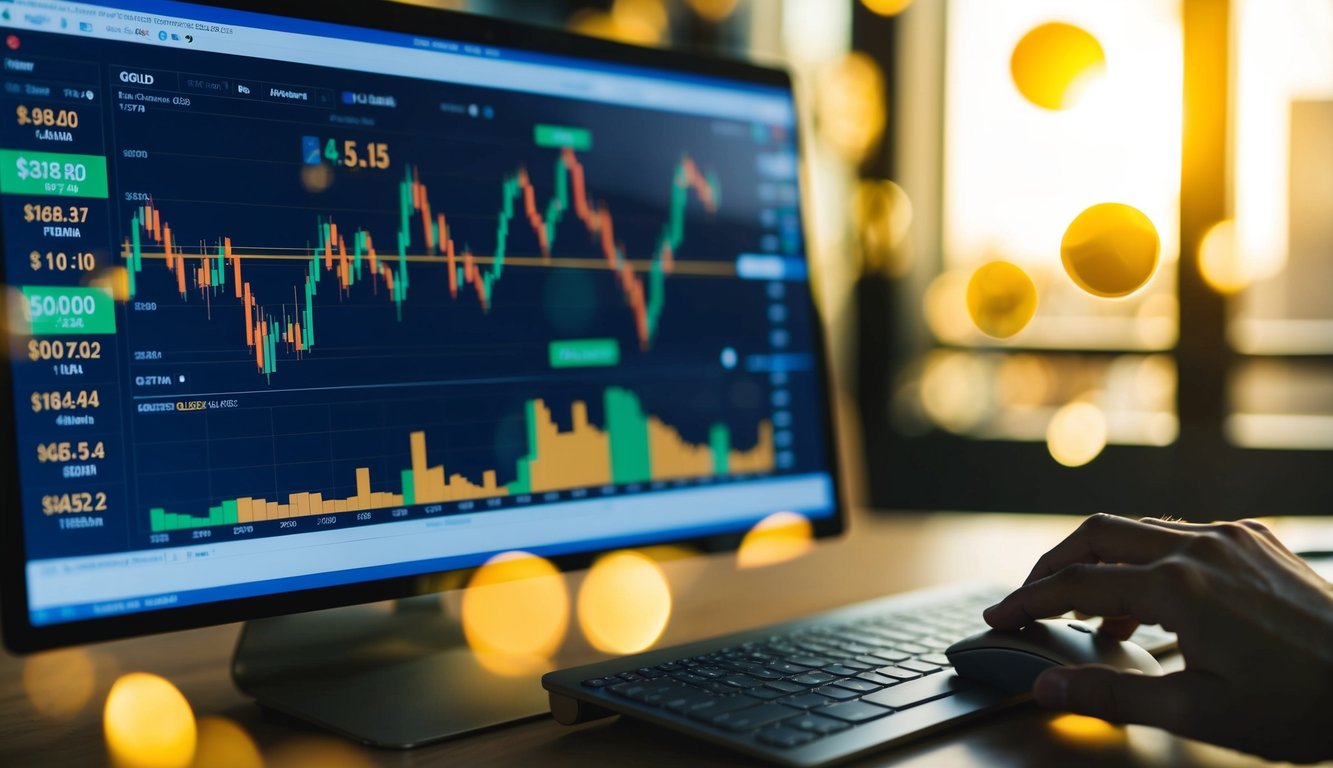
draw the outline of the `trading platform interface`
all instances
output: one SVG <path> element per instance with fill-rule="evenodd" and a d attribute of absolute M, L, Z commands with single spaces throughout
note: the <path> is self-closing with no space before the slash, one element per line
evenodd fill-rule
<path fill-rule="evenodd" d="M 169 2 L 98 4 L 4 2 L 3 91 L 0 95 L 0 208 L 30 620 L 41 625 L 471 566 L 508 549 L 554 554 L 736 531 L 779 509 L 819 518 L 834 513 L 799 204 L 793 106 L 784 89 Z"/>

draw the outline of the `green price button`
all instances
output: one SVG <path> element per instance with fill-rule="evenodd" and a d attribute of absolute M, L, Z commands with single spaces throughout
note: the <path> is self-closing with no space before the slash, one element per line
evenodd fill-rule
<path fill-rule="evenodd" d="M 551 342 L 549 346 L 549 364 L 552 369 L 569 368 L 606 367 L 618 365 L 620 361 L 620 352 L 618 340 L 611 338 L 583 339 Z"/>
<path fill-rule="evenodd" d="M 31 336 L 98 334 L 112 334 L 116 333 L 114 300 L 110 291 L 102 288 L 73 287 L 23 286 L 22 292 L 24 299 L 23 314 L 29 325 Z"/>
<path fill-rule="evenodd" d="M 8 194 L 66 196 L 71 197 L 108 198 L 106 159 L 101 156 L 0 149 L 0 193 Z"/>
<path fill-rule="evenodd" d="M 534 130 L 535 143 L 540 147 L 557 148 L 567 148 L 579 151 L 591 151 L 593 141 L 591 132 L 587 129 L 575 127 L 545 124 L 536 124 Z"/>

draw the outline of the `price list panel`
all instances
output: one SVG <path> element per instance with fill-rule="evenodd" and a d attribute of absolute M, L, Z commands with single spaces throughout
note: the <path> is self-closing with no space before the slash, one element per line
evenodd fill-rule
<path fill-rule="evenodd" d="M 4 216 L 6 319 L 17 399 L 27 405 L 17 413 L 19 435 L 32 436 L 16 448 L 24 482 L 23 515 L 28 524 L 72 543 L 62 532 L 85 528 L 123 529 L 125 522 L 110 514 L 124 490 L 123 463 L 117 460 L 123 441 L 122 416 L 114 406 L 118 399 L 116 296 L 126 277 L 115 268 L 109 246 L 110 194 L 103 113 L 104 94 L 97 65 L 24 57 L 24 69 L 8 69 L 0 102 L 0 207 Z"/>

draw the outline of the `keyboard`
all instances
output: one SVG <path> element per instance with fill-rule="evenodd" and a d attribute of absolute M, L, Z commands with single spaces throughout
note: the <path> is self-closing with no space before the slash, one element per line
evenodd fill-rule
<path fill-rule="evenodd" d="M 954 642 L 986 629 L 980 613 L 1007 593 L 1003 588 L 973 585 L 948 587 L 888 597 L 773 626 L 553 672 L 543 676 L 555 720 L 567 726 L 617 714 L 639 718 L 780 765 L 805 768 L 847 759 L 1029 700 L 1030 694 L 1010 695 L 958 678 L 943 651 Z M 1175 636 L 1155 627 L 1143 627 L 1132 639 L 1156 655 L 1175 648 Z"/>

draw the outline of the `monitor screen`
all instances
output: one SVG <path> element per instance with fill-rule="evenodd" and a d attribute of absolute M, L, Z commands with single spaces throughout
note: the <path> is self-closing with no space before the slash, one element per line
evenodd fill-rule
<path fill-rule="evenodd" d="M 608 55 L 622 48 L 588 42 L 598 56 L 448 37 L 463 17 L 409 9 L 434 25 L 414 33 L 186 3 L 130 0 L 110 4 L 20 0 L 1 3 L 0 171 L 7 339 L 6 466 L 6 618 L 40 639 L 44 628 L 102 623 L 101 637 L 144 628 L 134 618 L 470 567 L 510 549 L 554 556 L 741 532 L 777 510 L 837 523 L 823 360 L 804 254 L 793 99 L 782 75 L 753 68 L 660 67 Z"/>

